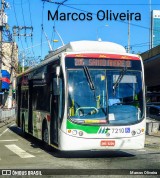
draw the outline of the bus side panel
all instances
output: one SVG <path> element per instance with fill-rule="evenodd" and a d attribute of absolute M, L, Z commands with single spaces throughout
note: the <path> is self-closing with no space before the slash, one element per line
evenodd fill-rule
<path fill-rule="evenodd" d="M 41 111 L 33 111 L 33 136 L 41 140 L 42 140 L 42 129 L 43 121 L 46 120 L 47 122 L 47 126 L 49 131 L 50 116 L 50 113 L 45 112 Z"/>

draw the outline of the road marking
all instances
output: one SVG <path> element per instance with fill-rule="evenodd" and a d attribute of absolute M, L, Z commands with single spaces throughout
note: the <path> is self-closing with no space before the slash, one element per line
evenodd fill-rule
<path fill-rule="evenodd" d="M 0 140 L 0 142 L 7 142 L 14 141 L 18 141 L 18 139 L 13 139 L 11 140 Z"/>
<path fill-rule="evenodd" d="M 140 149 L 142 150 L 136 150 L 140 152 L 145 152 L 147 150 L 143 149 Z"/>
<path fill-rule="evenodd" d="M 7 129 L 3 131 L 0 135 L 1 136 L 9 130 L 9 128 L 7 128 Z"/>
<path fill-rule="evenodd" d="M 5 145 L 7 148 L 22 158 L 28 158 L 35 157 L 35 156 L 28 153 L 19 147 L 14 144 L 10 144 L 12 145 Z"/>

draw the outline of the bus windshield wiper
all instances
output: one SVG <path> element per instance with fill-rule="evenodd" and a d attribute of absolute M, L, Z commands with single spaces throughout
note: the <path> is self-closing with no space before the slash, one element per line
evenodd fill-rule
<path fill-rule="evenodd" d="M 116 88 L 117 88 L 122 79 L 124 75 L 127 71 L 127 68 L 125 66 L 122 70 L 115 83 L 113 86 L 113 94 L 115 95 Z"/>
<path fill-rule="evenodd" d="M 84 66 L 84 71 L 88 82 L 91 90 L 95 90 L 95 86 L 90 74 L 89 70 L 87 66 Z"/>

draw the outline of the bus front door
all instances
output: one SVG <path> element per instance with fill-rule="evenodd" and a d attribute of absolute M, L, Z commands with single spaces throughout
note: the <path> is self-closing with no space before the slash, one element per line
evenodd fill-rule
<path fill-rule="evenodd" d="M 50 129 L 50 136 L 51 144 L 53 144 L 57 146 L 58 146 L 58 123 L 59 107 L 59 92 L 57 86 L 57 78 L 53 78 L 52 82 L 51 91 L 51 114 Z"/>

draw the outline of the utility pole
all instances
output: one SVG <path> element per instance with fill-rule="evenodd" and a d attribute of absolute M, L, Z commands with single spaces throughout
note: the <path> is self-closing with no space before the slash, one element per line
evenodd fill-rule
<path fill-rule="evenodd" d="M 18 37 L 22 36 L 27 37 L 31 37 L 32 39 L 33 33 L 33 28 L 31 25 L 30 27 L 26 26 L 14 26 L 13 29 L 13 36 L 18 36 Z M 24 72 L 24 68 L 25 56 L 23 51 L 22 58 L 22 72 Z"/>
<path fill-rule="evenodd" d="M 128 27 L 128 47 L 127 52 L 130 53 L 130 16 L 129 14 Z"/>
<path fill-rule="evenodd" d="M 32 27 L 22 26 L 14 26 L 13 29 L 13 36 L 17 36 L 20 37 L 18 36 L 32 37 L 33 36 L 32 32 L 33 34 L 33 27 L 31 26 Z M 30 30 L 30 34 L 28 31 L 26 30 Z"/>
<path fill-rule="evenodd" d="M 151 8 L 151 4 L 152 4 L 151 0 L 149 0 L 149 19 L 150 17 L 149 24 L 149 50 L 153 47 L 152 42 L 153 41 L 152 38 L 152 19 Z"/>
<path fill-rule="evenodd" d="M 1 4 L 0 15 L 0 91 L 1 93 L 2 91 L 2 41 L 3 41 L 2 37 L 3 25 L 4 25 L 3 22 L 4 6 L 4 0 L 1 0 Z M 3 97 L 2 92 L 0 95 L 0 104 L 3 104 Z"/>
<path fill-rule="evenodd" d="M 3 25 L 3 21 L 4 7 L 4 0 L 1 0 L 1 4 L 0 15 L 0 92 L 2 89 L 2 37 Z M 2 99 L 3 98 L 0 98 L 0 103 Z"/>

